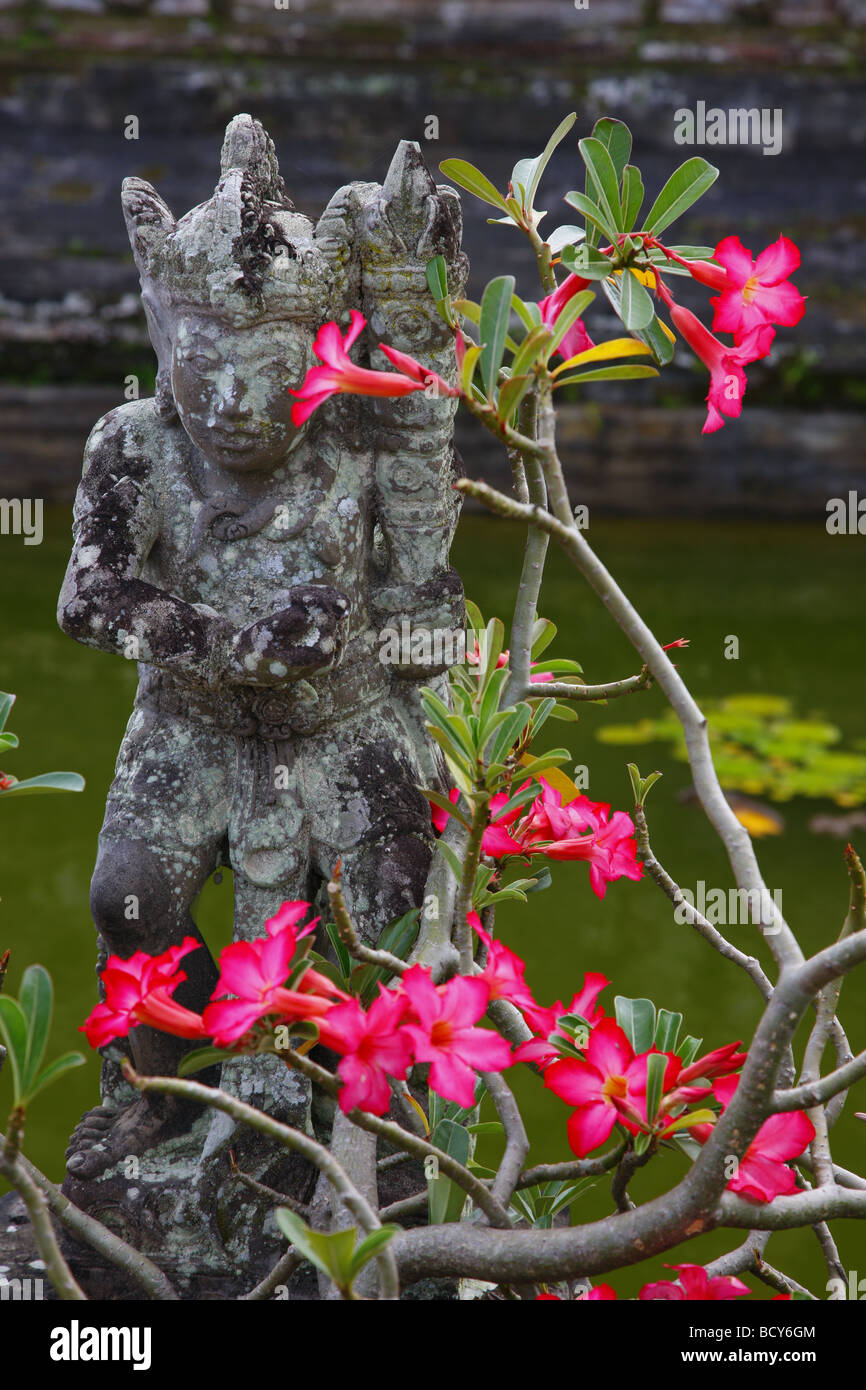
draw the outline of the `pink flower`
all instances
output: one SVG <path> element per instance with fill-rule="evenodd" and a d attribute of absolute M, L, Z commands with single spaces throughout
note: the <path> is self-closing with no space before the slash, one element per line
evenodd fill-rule
<path fill-rule="evenodd" d="M 751 330 L 769 324 L 792 326 L 799 322 L 805 311 L 805 299 L 787 279 L 800 265 L 800 253 L 795 244 L 783 235 L 760 254 L 755 262 L 737 236 L 728 236 L 716 246 L 715 256 L 726 272 L 722 293 L 710 301 L 715 309 L 713 331 L 733 333 L 736 344 L 742 343 Z"/>
<path fill-rule="evenodd" d="M 114 955 L 109 957 L 101 976 L 105 992 L 105 1001 L 97 1005 L 79 1030 L 84 1032 L 90 1045 L 95 1048 L 102 1047 L 115 1038 L 126 1036 L 132 1027 L 142 1024 L 188 1039 L 208 1037 L 208 1033 L 200 1016 L 178 1004 L 171 997 L 177 986 L 187 979 L 185 972 L 177 968 L 178 961 L 201 946 L 193 937 L 185 937 L 182 943 L 157 956 L 138 951 L 126 960 Z"/>
<path fill-rule="evenodd" d="M 401 397 L 423 389 L 432 383 L 440 395 L 456 396 L 460 394 L 434 372 L 405 354 L 381 344 L 380 349 L 399 370 L 397 374 L 364 368 L 351 361 L 347 353 L 367 323 L 361 312 L 353 310 L 350 317 L 350 326 L 344 337 L 334 321 L 327 323 L 320 328 L 313 345 L 313 351 L 325 365 L 309 369 L 299 391 L 289 390 L 296 399 L 291 411 L 292 422 L 297 426 L 302 425 L 319 406 L 335 392 L 378 397 Z"/>
<path fill-rule="evenodd" d="M 715 1049 L 683 1068 L 678 1077 L 678 1085 L 687 1084 L 699 1077 L 709 1079 L 726 1075 L 739 1070 L 745 1061 L 747 1054 L 736 1051 L 743 1044 L 738 1041 Z"/>
<path fill-rule="evenodd" d="M 283 904 L 278 913 L 266 923 L 267 937 L 248 942 L 241 941 L 224 948 L 220 957 L 220 978 L 203 1015 L 204 1027 L 220 1046 L 238 1041 L 262 1018 L 274 1014 L 286 1020 L 316 1018 L 328 1012 L 335 998 L 348 999 L 348 995 L 320 973 L 307 969 L 296 990 L 283 988 L 300 938 L 309 934 L 317 926 L 318 917 L 299 934 L 295 928 L 310 907 L 308 902 L 296 901 Z M 220 998 L 227 994 L 238 996 L 232 999 Z"/>
<path fill-rule="evenodd" d="M 518 1045 L 514 1053 L 514 1059 L 545 1067 L 561 1055 L 556 1043 L 557 1036 L 565 1040 L 566 1036 L 558 1026 L 559 1020 L 566 1015 L 578 1015 L 586 1020 L 590 1030 L 604 1017 L 604 1011 L 596 1005 L 598 994 L 610 983 L 605 976 L 596 972 L 586 972 L 582 989 L 575 994 L 569 1007 L 560 1001 L 548 1009 L 537 1005 L 533 1010 L 525 1005 L 521 1006 L 524 1018 L 529 1025 L 539 1036 Z"/>
<path fill-rule="evenodd" d="M 487 984 L 490 1000 L 505 999 L 522 1010 L 538 1011 L 540 1007 L 536 1003 L 524 975 L 525 963 L 503 943 L 495 940 L 484 930 L 477 912 L 467 912 L 467 920 L 488 948 L 487 962 L 483 972 L 477 977 Z"/>
<path fill-rule="evenodd" d="M 488 985 L 479 977 L 455 976 L 443 986 L 434 986 L 428 972 L 419 964 L 404 972 L 402 986 L 409 999 L 415 1020 L 402 1025 L 412 1039 L 416 1062 L 431 1064 L 430 1084 L 439 1095 L 467 1108 L 474 1104 L 476 1071 L 502 1071 L 511 1063 L 509 1044 L 498 1033 L 472 1026 L 484 1015 L 489 999 Z"/>
<path fill-rule="evenodd" d="M 674 325 L 698 357 L 710 371 L 710 388 L 707 396 L 708 412 L 702 433 L 715 432 L 724 425 L 724 416 L 735 418 L 741 414 L 743 396 L 747 385 L 744 366 L 753 361 L 768 355 L 775 331 L 769 324 L 763 323 L 751 329 L 736 347 L 728 347 L 715 338 L 691 311 L 675 303 L 661 284 L 660 292 L 669 306 Z"/>
<path fill-rule="evenodd" d="M 679 1271 L 679 1282 L 657 1281 L 644 1285 L 639 1294 L 639 1300 L 726 1301 L 748 1294 L 752 1291 L 739 1278 L 722 1276 L 709 1278 L 704 1267 L 692 1264 L 665 1266 Z"/>
<path fill-rule="evenodd" d="M 582 794 L 563 806 L 560 793 L 542 779 L 542 794 L 533 804 L 530 814 L 514 833 L 525 853 L 539 853 L 553 860 L 583 860 L 590 864 L 590 885 L 599 898 L 604 899 L 607 884 L 624 876 L 636 881 L 641 879 L 644 867 L 636 859 L 635 829 L 631 819 L 625 812 L 617 812 L 611 817 L 609 804 L 593 802 Z"/>
<path fill-rule="evenodd" d="M 507 828 L 515 823 L 524 812 L 519 806 L 504 814 L 503 809 L 511 799 L 508 793 L 498 793 L 491 797 L 489 805 L 489 823 L 482 837 L 482 852 L 493 858 L 497 858 L 524 853 L 521 844 L 510 835 Z M 434 828 L 440 833 L 445 829 L 449 816 L 448 812 L 434 804 L 431 811 Z M 449 800 L 456 805 L 460 794 L 457 788 L 452 788 L 449 792 Z M 530 784 L 528 778 L 518 790 L 522 790 Z"/>
<path fill-rule="evenodd" d="M 773 1114 L 764 1122 L 739 1163 L 736 1175 L 727 1184 L 727 1189 L 738 1193 L 747 1200 L 758 1203 L 770 1202 L 778 1195 L 790 1195 L 798 1190 L 796 1175 L 786 1162 L 801 1155 L 815 1137 L 814 1126 L 803 1111 Z M 723 1109 L 729 1104 L 739 1082 L 739 1077 L 727 1076 L 715 1082 L 713 1090 Z"/>
<path fill-rule="evenodd" d="M 542 323 L 552 329 L 565 306 L 575 294 L 588 287 L 589 281 L 571 273 L 556 290 L 539 302 L 538 307 L 541 313 Z M 582 319 L 578 318 L 565 335 L 555 355 L 561 356 L 565 360 L 595 346 L 588 333 Z"/>
<path fill-rule="evenodd" d="M 575 1301 L 617 1301 L 617 1295 L 613 1288 L 606 1283 L 602 1283 L 579 1295 Z"/>
<path fill-rule="evenodd" d="M 408 996 L 396 990 L 388 990 L 379 985 L 380 994 L 365 1012 L 356 998 L 336 1005 L 319 1022 L 319 1039 L 327 1046 L 343 1056 L 336 1070 L 344 1083 L 339 1094 L 339 1103 L 344 1114 L 356 1108 L 381 1116 L 388 1111 L 391 1098 L 388 1076 L 404 1080 L 412 1063 L 411 1037 L 399 1026 L 409 1007 Z"/>
<path fill-rule="evenodd" d="M 605 1018 L 591 1031 L 584 1060 L 567 1057 L 557 1060 L 544 1070 L 544 1084 L 567 1103 L 576 1107 L 568 1122 L 568 1139 L 573 1152 L 581 1158 L 604 1143 L 621 1115 L 635 1114 L 633 1092 L 636 1085 L 638 1096 L 645 1087 L 646 1065 L 645 1056 L 636 1058 L 626 1035 L 613 1019 Z"/>

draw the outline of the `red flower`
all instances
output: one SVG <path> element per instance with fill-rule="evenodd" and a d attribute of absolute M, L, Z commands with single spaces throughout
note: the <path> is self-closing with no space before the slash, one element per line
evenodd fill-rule
<path fill-rule="evenodd" d="M 295 901 L 283 904 L 278 913 L 266 923 L 267 937 L 248 942 L 241 941 L 224 948 L 220 957 L 221 976 L 202 1017 L 206 1030 L 220 1046 L 238 1042 L 257 1021 L 271 1014 L 288 1021 L 318 1017 L 328 1012 L 335 998 L 348 999 L 347 994 L 318 972 L 307 969 L 296 990 L 283 988 L 299 940 L 316 928 L 318 917 L 299 934 L 295 928 L 309 910 L 309 902 Z M 220 998 L 228 993 L 238 997 L 230 999 Z"/>
<path fill-rule="evenodd" d="M 758 1203 L 770 1202 L 778 1195 L 790 1195 L 798 1190 L 796 1175 L 786 1162 L 801 1155 L 815 1137 L 815 1129 L 805 1113 L 798 1111 L 772 1115 L 764 1122 L 739 1163 L 736 1175 L 727 1183 L 727 1188 L 750 1201 Z M 725 1109 L 729 1103 L 739 1083 L 739 1077 L 727 1076 L 717 1081 L 713 1089 L 715 1095 Z"/>
<path fill-rule="evenodd" d="M 507 828 L 515 823 L 523 813 L 523 809 L 519 806 L 504 814 L 503 809 L 511 799 L 508 793 L 498 793 L 491 797 L 489 804 L 489 823 L 483 834 L 481 848 L 483 853 L 496 858 L 526 853 L 520 843 L 509 834 Z M 449 817 L 449 812 L 433 804 L 431 813 L 434 827 L 439 833 L 443 832 Z M 449 800 L 456 805 L 460 794 L 457 788 L 452 788 L 449 793 Z M 518 790 L 522 790 L 530 784 L 528 778 Z"/>
<path fill-rule="evenodd" d="M 319 406 L 335 392 L 378 397 L 401 397 L 423 389 L 432 383 L 440 395 L 454 396 L 460 394 L 434 372 L 405 354 L 381 344 L 380 349 L 399 370 L 397 374 L 364 368 L 351 361 L 347 353 L 367 323 L 361 312 L 353 310 L 350 317 L 350 326 L 344 337 L 334 321 L 327 323 L 320 328 L 313 345 L 313 351 L 325 365 L 309 369 L 299 391 L 289 390 L 296 399 L 291 411 L 292 422 L 297 426 L 301 426 Z"/>
<path fill-rule="evenodd" d="M 576 1301 L 617 1301 L 617 1295 L 613 1288 L 605 1283 L 602 1283 L 579 1295 Z"/>
<path fill-rule="evenodd" d="M 388 1111 L 391 1098 L 388 1076 L 405 1079 L 412 1062 L 411 1038 L 399 1026 L 409 1007 L 409 997 L 396 990 L 388 990 L 379 985 L 379 995 L 365 1012 L 356 998 L 336 1005 L 319 1022 L 319 1038 L 326 1046 L 343 1055 L 337 1069 L 343 1083 L 338 1099 L 344 1114 L 356 1108 L 381 1116 Z"/>
<path fill-rule="evenodd" d="M 805 299 L 787 279 L 800 265 L 800 253 L 795 244 L 784 236 L 760 253 L 756 262 L 737 236 L 728 236 L 716 246 L 715 256 L 725 269 L 725 282 L 721 294 L 709 301 L 715 307 L 714 332 L 732 332 L 736 344 L 740 344 L 751 330 L 769 324 L 792 326 L 799 322 L 805 311 Z"/>
<path fill-rule="evenodd" d="M 555 676 L 553 672 L 543 672 L 532 674 L 535 663 L 531 663 L 530 683 L 544 683 L 554 680 Z M 473 652 L 466 651 L 466 660 L 468 664 L 480 667 L 481 663 L 481 653 L 479 644 L 476 637 Z M 504 649 L 497 658 L 496 669 L 499 669 L 507 665 L 510 654 L 510 649 Z"/>
<path fill-rule="evenodd" d="M 741 414 L 743 397 L 747 384 L 743 366 L 768 355 L 775 331 L 766 321 L 748 331 L 738 345 L 732 348 L 727 346 L 714 337 L 691 311 L 675 303 L 660 283 L 660 292 L 669 306 L 674 325 L 698 357 L 710 371 L 710 388 L 707 396 L 708 412 L 702 433 L 715 432 L 724 425 L 724 416 L 735 418 Z"/>
<path fill-rule="evenodd" d="M 658 1281 L 644 1285 L 639 1294 L 639 1300 L 726 1301 L 751 1293 L 750 1289 L 739 1278 L 723 1276 L 709 1278 L 705 1268 L 693 1264 L 665 1266 L 679 1271 L 679 1282 Z"/>
<path fill-rule="evenodd" d="M 178 962 L 186 955 L 199 948 L 200 943 L 187 936 L 182 943 L 155 957 L 139 950 L 126 960 L 114 955 L 109 957 L 101 976 L 105 992 L 105 1002 L 98 1004 L 79 1030 L 84 1032 L 90 1045 L 95 1048 L 102 1047 L 115 1038 L 127 1035 L 131 1027 L 145 1024 L 183 1038 L 203 1038 L 209 1036 L 201 1017 L 177 1003 L 170 996 L 187 977 L 184 971 L 177 969 Z"/>
<path fill-rule="evenodd" d="M 589 281 L 571 273 L 556 290 L 539 302 L 538 307 L 541 313 L 542 323 L 552 329 L 565 306 L 575 294 L 588 287 Z M 565 360 L 595 346 L 587 331 L 582 319 L 578 318 L 565 335 L 555 355 L 561 356 Z"/>
<path fill-rule="evenodd" d="M 636 1115 L 635 1101 L 645 1089 L 646 1061 L 644 1056 L 636 1058 L 627 1036 L 612 1018 L 604 1018 L 591 1032 L 584 1060 L 567 1057 L 557 1060 L 544 1070 L 544 1084 L 567 1103 L 576 1107 L 568 1122 L 568 1141 L 574 1153 L 582 1158 L 606 1141 L 618 1119 L 626 1115 Z"/>
<path fill-rule="evenodd" d="M 467 913 L 467 920 L 488 948 L 487 963 L 482 973 L 477 977 L 485 982 L 488 988 L 490 1000 L 505 999 L 524 1011 L 540 1010 L 525 979 L 525 963 L 502 942 L 494 940 L 484 929 L 477 913 L 473 911 Z"/>
<path fill-rule="evenodd" d="M 531 1010 L 525 1005 L 521 1006 L 525 1020 L 539 1036 L 518 1045 L 514 1053 L 514 1059 L 545 1067 L 561 1055 L 556 1043 L 557 1036 L 565 1040 L 566 1036 L 558 1026 L 559 1020 L 566 1015 L 578 1015 L 586 1020 L 590 1030 L 604 1017 L 604 1010 L 596 1006 L 597 996 L 609 983 L 605 976 L 596 972 L 586 972 L 582 989 L 575 994 L 569 1007 L 560 1001 L 547 1010 L 540 1005 Z"/>
<path fill-rule="evenodd" d="M 403 974 L 402 983 L 417 1022 L 410 1021 L 402 1026 L 412 1039 L 416 1062 L 431 1063 L 430 1084 L 439 1095 L 469 1109 L 474 1103 L 476 1071 L 500 1071 L 509 1066 L 511 1059 L 509 1044 L 498 1033 L 472 1026 L 484 1015 L 489 999 L 488 985 L 480 977 L 455 976 L 443 986 L 434 986 L 428 972 L 417 964 Z"/>
<path fill-rule="evenodd" d="M 611 817 L 609 804 L 595 803 L 583 794 L 563 806 L 561 794 L 542 779 L 542 794 L 533 804 L 530 814 L 517 830 L 516 836 L 525 852 L 542 854 L 552 860 L 583 860 L 590 864 L 590 884 L 595 894 L 603 900 L 608 883 L 624 876 L 636 881 L 642 877 L 643 868 L 636 858 L 635 828 L 631 819 L 625 812 L 617 812 Z"/>

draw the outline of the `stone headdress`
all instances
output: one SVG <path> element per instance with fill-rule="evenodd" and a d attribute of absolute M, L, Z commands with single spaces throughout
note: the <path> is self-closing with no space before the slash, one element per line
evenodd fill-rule
<path fill-rule="evenodd" d="M 150 336 L 158 358 L 157 405 L 164 417 L 173 413 L 170 385 L 171 346 L 178 316 L 185 308 L 216 316 L 237 327 L 270 319 L 291 320 L 318 325 L 342 307 L 339 267 L 314 242 L 313 222 L 295 211 L 280 175 L 273 143 L 259 122 L 245 113 L 235 117 L 227 127 L 221 155 L 221 175 L 212 197 L 177 220 L 153 186 L 138 177 L 126 178 L 122 190 L 123 211 L 141 283 Z"/>

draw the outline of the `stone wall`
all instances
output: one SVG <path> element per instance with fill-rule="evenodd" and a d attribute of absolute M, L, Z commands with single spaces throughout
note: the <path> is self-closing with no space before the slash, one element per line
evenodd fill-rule
<path fill-rule="evenodd" d="M 274 136 L 288 188 L 301 210 L 316 213 L 336 186 L 352 178 L 381 178 L 399 137 L 420 139 L 431 167 L 450 154 L 470 158 L 504 186 L 515 157 L 536 152 L 565 111 L 576 108 L 584 131 L 600 113 L 616 114 L 629 121 L 649 192 L 689 150 L 674 144 L 674 113 L 683 106 L 780 108 L 784 142 L 775 158 L 750 145 L 698 149 L 721 167 L 721 179 L 682 226 L 680 239 L 710 243 L 733 231 L 756 251 L 784 230 L 802 245 L 804 265 L 797 284 L 810 297 L 806 319 L 781 335 L 769 364 L 751 370 L 744 416 L 712 440 L 701 440 L 699 402 L 707 384 L 686 355 L 656 383 L 595 388 L 585 409 L 570 410 L 566 429 L 574 466 L 601 511 L 811 514 L 841 481 L 855 488 L 862 477 L 866 298 L 861 273 L 866 0 L 592 0 L 581 10 L 570 0 L 99 0 L 53 0 L 21 6 L 0 2 L 0 493 L 67 499 L 74 487 L 86 429 L 100 409 L 123 399 L 125 377 L 137 375 L 145 392 L 153 371 L 119 205 L 120 179 L 131 172 L 153 180 L 177 213 L 209 195 L 215 181 L 223 125 L 239 109 L 258 115 Z M 467 198 L 466 242 L 476 295 L 493 268 L 514 270 L 523 293 L 532 293 L 531 271 L 516 233 L 486 226 L 484 206 Z M 582 181 L 575 149 L 558 155 L 545 186 L 551 222 L 568 219 L 561 195 Z M 498 457 L 464 430 L 467 470 L 491 474 Z M 427 116 L 438 118 L 438 140 L 424 140 Z M 127 139 L 130 115 L 138 119 L 138 139 Z M 668 409 L 672 404 L 694 406 L 685 416 Z"/>

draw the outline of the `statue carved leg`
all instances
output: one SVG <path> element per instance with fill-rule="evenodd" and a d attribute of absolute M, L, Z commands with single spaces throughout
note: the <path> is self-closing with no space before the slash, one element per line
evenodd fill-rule
<path fill-rule="evenodd" d="M 184 957 L 183 967 L 188 979 L 174 993 L 178 1003 L 199 1012 L 208 1001 L 218 978 L 217 968 L 190 914 L 191 905 L 217 864 L 216 846 L 183 852 L 159 850 L 139 840 L 103 836 L 91 886 L 91 908 L 96 927 L 109 952 L 127 960 L 138 949 L 155 955 L 191 936 L 201 941 L 201 949 Z M 72 1135 L 67 1154 L 67 1172 L 77 1180 L 91 1179 L 127 1156 L 140 1155 L 161 1141 L 187 1130 L 200 1108 L 167 1096 L 137 1098 L 119 1108 L 100 1106 L 84 1115 Z M 194 1044 L 143 1025 L 131 1029 L 128 1046 L 136 1069 L 143 1074 L 175 1075 L 180 1058 Z M 205 1082 L 217 1080 L 205 1072 L 196 1078 Z"/>

